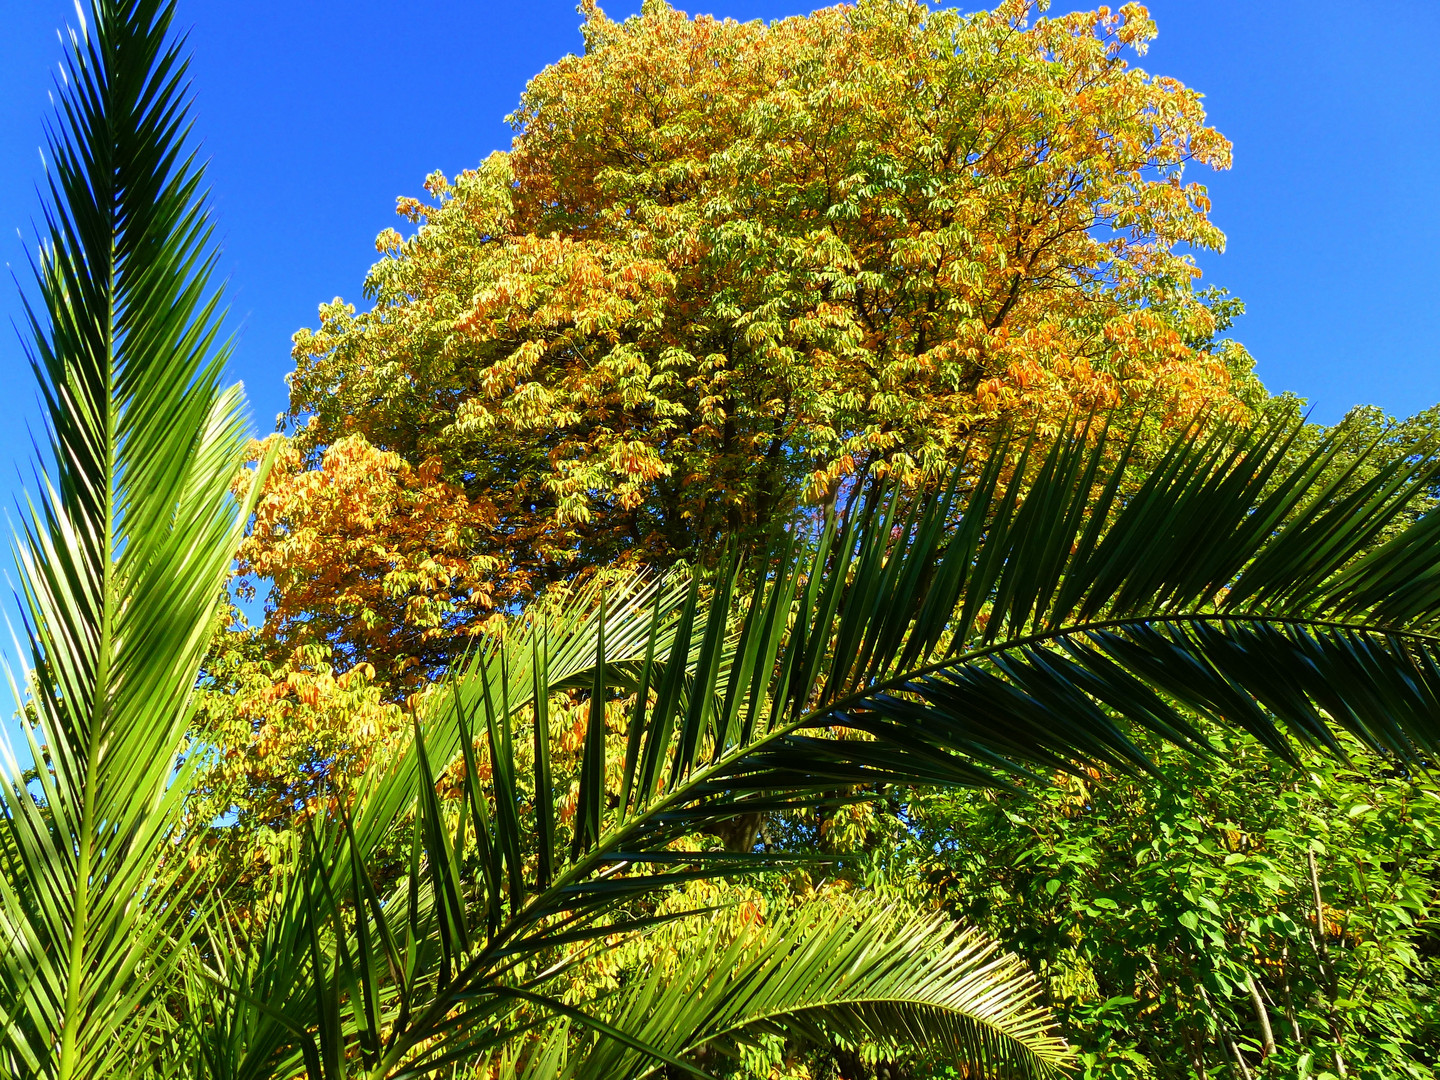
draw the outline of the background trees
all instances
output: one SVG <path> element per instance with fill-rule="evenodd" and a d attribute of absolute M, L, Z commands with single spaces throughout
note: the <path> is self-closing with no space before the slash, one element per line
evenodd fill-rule
<path fill-rule="evenodd" d="M 909 807 L 914 829 L 896 838 L 909 852 L 889 873 L 946 896 L 946 906 L 992 931 L 1035 964 L 1081 1053 L 1086 1075 L 1098 1077 L 1184 1077 L 1233 1070 L 1237 1052 L 1265 1075 L 1337 1074 L 1342 1061 L 1348 1076 L 1432 1077 L 1440 1042 L 1434 1005 L 1440 795 L 1431 780 L 1360 753 L 1348 764 L 1308 754 L 1299 770 L 1279 763 L 1249 739 L 1225 738 L 1218 759 L 1195 759 L 1158 751 L 1162 783 L 1140 783 L 1105 772 L 1065 778 L 1024 798 L 949 793 L 923 796 Z"/>

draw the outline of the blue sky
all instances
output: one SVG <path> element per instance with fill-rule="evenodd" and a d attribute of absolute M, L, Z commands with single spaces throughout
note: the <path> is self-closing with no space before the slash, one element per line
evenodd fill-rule
<path fill-rule="evenodd" d="M 1228 287 L 1250 306 L 1234 333 L 1251 348 L 1266 385 L 1310 398 L 1318 420 L 1335 420 L 1353 403 L 1374 403 L 1403 416 L 1440 401 L 1440 277 L 1430 268 L 1440 231 L 1436 176 L 1440 163 L 1440 72 L 1430 56 L 1440 32 L 1440 5 L 1433 0 L 1264 0 L 1154 0 L 1161 36 L 1140 64 L 1204 91 L 1213 122 L 1235 142 L 1235 168 L 1226 174 L 1193 174 L 1212 187 L 1215 219 L 1230 236 L 1226 254 L 1201 258 L 1207 281 Z M 453 174 L 509 143 L 505 117 L 532 73 L 580 45 L 573 0 L 462 0 L 422 6 L 403 0 L 180 0 L 181 23 L 192 27 L 198 128 L 210 170 L 239 345 L 232 374 L 247 384 L 259 430 L 269 431 L 284 404 L 289 335 L 316 318 L 316 304 L 339 294 L 357 301 L 376 232 L 392 224 L 395 196 L 418 193 L 423 176 L 437 167 Z M 0 258 L 26 277 L 24 246 L 38 211 L 39 145 L 51 76 L 61 51 L 54 29 L 75 17 L 69 0 L 6 0 L 0 47 Z M 24 467 L 35 400 L 15 332 L 0 326 L 0 465 Z M 773 0 L 715 0 L 696 9 L 747 20 L 797 13 L 807 5 Z M 15 288 L 0 282 L 0 314 L 11 320 L 18 310 Z M 18 469 L 0 472 L 2 502 L 13 506 Z M 639 9 L 636 1 L 606 6 L 617 18 Z"/>

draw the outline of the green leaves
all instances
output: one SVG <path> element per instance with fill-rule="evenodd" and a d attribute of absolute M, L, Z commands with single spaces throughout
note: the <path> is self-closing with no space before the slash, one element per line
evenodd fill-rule
<path fill-rule="evenodd" d="M 1225 1034 L 1259 1072 L 1267 1024 L 1276 1045 L 1266 1067 L 1273 1073 L 1303 1075 L 1300 1058 L 1311 1055 L 1313 1072 L 1334 1068 L 1334 1051 L 1340 1050 L 1352 1075 L 1425 1075 L 1435 1047 L 1430 988 L 1434 980 L 1423 946 L 1434 920 L 1435 843 L 1440 806 L 1428 777 L 1396 775 L 1347 739 L 1353 765 L 1305 752 L 1303 770 L 1293 770 L 1247 737 L 1226 738 L 1223 757 L 1201 760 L 1153 742 L 1148 745 L 1164 784 L 1113 777 L 1074 778 L 1020 797 L 949 792 L 918 797 L 897 865 L 941 885 L 944 907 L 985 927 L 1042 971 L 1059 1019 L 1089 1077 L 1138 1076 L 1188 1060 L 1217 1070 L 1229 1054 L 1215 1039 Z M 1315 853 L 1328 942 L 1328 966 L 1317 953 L 1314 893 L 1307 861 Z"/>
<path fill-rule="evenodd" d="M 0 1010 L 4 1057 L 13 1075 L 83 1077 L 145 1070 L 158 988 L 171 968 L 169 931 L 192 911 L 185 870 L 186 848 L 175 843 L 176 810 L 186 788 L 178 754 L 191 712 L 191 695 L 228 571 L 249 511 L 228 490 L 241 465 L 246 434 L 239 390 L 219 386 L 227 351 L 219 342 L 219 296 L 208 286 L 214 258 L 198 167 L 186 146 L 188 119 L 184 59 L 169 34 L 173 5 L 152 0 L 96 0 L 72 37 L 49 147 L 47 230 L 36 263 L 41 304 L 28 312 L 53 458 L 22 526 L 17 548 L 32 650 L 34 727 L 26 733 L 39 776 L 39 803 L 26 789 L 12 759 L 4 797 L 8 863 L 0 887 Z"/>
<path fill-rule="evenodd" d="M 831 625 L 812 628 L 810 638 L 840 642 L 821 698 L 810 700 L 805 726 L 835 721 L 947 764 L 952 749 L 1002 770 L 1063 768 L 1076 756 L 1128 767 L 1145 767 L 1117 716 L 1180 744 L 1201 745 L 1188 715 L 1197 712 L 1246 728 L 1281 754 L 1290 753 L 1281 733 L 1331 746 L 1330 724 L 1345 726 L 1371 745 L 1406 757 L 1436 746 L 1434 607 L 1398 599 L 1424 597 L 1436 567 L 1420 557 L 1440 523 L 1432 514 L 1411 525 L 1377 551 L 1364 551 L 1433 482 L 1437 463 L 1428 451 L 1384 461 L 1371 479 L 1342 494 L 1338 483 L 1315 489 L 1311 481 L 1339 450 L 1335 436 L 1295 464 L 1283 458 L 1295 427 L 1282 421 L 1248 433 L 1221 428 L 1204 442 L 1181 440 L 1128 492 L 1134 450 L 1102 437 L 1057 442 L 1034 467 L 1029 447 L 993 453 L 965 499 L 938 498 L 897 531 L 892 512 L 879 515 L 829 569 L 838 576 L 870 559 L 877 569 L 858 572 Z M 1354 581 L 1386 582 L 1360 594 Z"/>

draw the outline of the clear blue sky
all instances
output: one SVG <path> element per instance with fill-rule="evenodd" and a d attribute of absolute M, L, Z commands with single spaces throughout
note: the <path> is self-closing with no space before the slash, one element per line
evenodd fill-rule
<path fill-rule="evenodd" d="M 1361 401 L 1403 416 L 1440 401 L 1440 277 L 1430 268 L 1440 235 L 1440 68 L 1433 59 L 1440 23 L 1437 0 L 1154 0 L 1161 37 L 1140 64 L 1202 90 L 1214 124 L 1235 142 L 1235 168 L 1227 174 L 1194 173 L 1212 188 L 1215 218 L 1230 238 L 1226 255 L 1201 258 L 1207 281 L 1227 286 L 1250 306 L 1234 333 L 1251 348 L 1267 386 L 1310 398 L 1318 420 L 1332 420 Z M 262 432 L 284 406 L 289 335 L 315 321 L 317 303 L 337 295 L 357 300 L 376 232 L 392 224 L 395 196 L 418 193 L 423 176 L 437 167 L 453 174 L 509 142 L 504 120 L 531 74 L 581 45 L 572 0 L 458 0 L 421 6 L 407 0 L 180 0 L 181 23 L 192 27 L 198 127 L 207 154 L 240 342 L 233 375 L 245 381 Z M 27 276 L 18 228 L 29 242 L 36 213 L 41 123 L 60 46 L 54 29 L 75 17 L 70 0 L 0 0 L 0 259 Z M 16 469 L 30 454 L 25 424 L 35 416 L 34 396 L 14 331 L 0 326 L 0 496 L 15 492 Z M 693 8 L 749 20 L 802 12 L 807 5 L 776 0 L 713 0 Z M 13 319 L 18 308 L 14 286 L 0 281 L 0 314 Z M 607 6 L 616 18 L 638 10 L 638 0 Z"/>

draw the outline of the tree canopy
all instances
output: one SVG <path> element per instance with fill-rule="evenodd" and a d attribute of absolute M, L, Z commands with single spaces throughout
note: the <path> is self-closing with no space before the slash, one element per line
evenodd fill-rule
<path fill-rule="evenodd" d="M 1196 292 L 1192 250 L 1222 247 L 1204 186 L 1183 177 L 1188 163 L 1227 168 L 1230 144 L 1206 122 L 1198 92 L 1130 65 L 1156 31 L 1141 6 L 1039 19 L 1028 2 L 967 16 L 914 2 L 868 1 L 765 24 L 691 17 L 655 1 L 621 24 L 585 4 L 584 47 L 532 79 L 514 116 L 514 147 L 455 177 L 430 176 L 425 199 L 399 200 L 412 234 L 382 232 L 361 313 L 337 299 L 295 337 L 289 457 L 274 474 L 242 567 L 273 584 L 267 629 L 288 649 L 323 641 L 339 670 L 368 661 L 385 685 L 416 685 L 491 614 L 589 566 L 667 564 L 765 530 L 806 504 L 823 506 L 857 470 L 921 481 L 945 474 L 966 436 L 1004 416 L 1024 415 L 1054 430 L 1064 414 L 1144 404 L 1153 419 L 1239 410 L 1256 389 L 1243 348 L 1217 339 L 1235 308 L 1220 292 Z"/>

